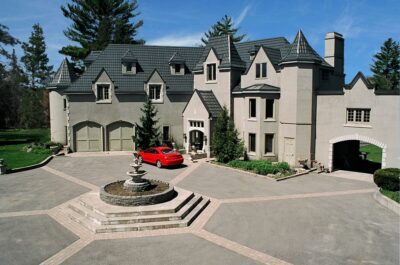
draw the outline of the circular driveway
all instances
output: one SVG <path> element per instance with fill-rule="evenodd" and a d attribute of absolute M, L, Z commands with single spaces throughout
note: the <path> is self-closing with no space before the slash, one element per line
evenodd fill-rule
<path fill-rule="evenodd" d="M 371 196 L 377 187 L 370 182 L 324 175 L 310 174 L 279 182 L 220 167 L 201 161 L 195 164 L 188 162 L 185 167 L 170 169 L 160 169 L 150 165 L 143 165 L 148 172 L 146 177 L 168 181 L 174 185 L 210 198 L 211 202 L 190 227 L 173 229 L 107 234 L 93 234 L 63 214 L 61 206 L 84 193 L 98 191 L 100 186 L 112 181 L 125 179 L 132 157 L 125 155 L 105 155 L 58 157 L 42 168 L 0 176 L 0 260 L 1 264 L 105 264 L 297 264 L 399 264 L 399 216 L 378 204 Z"/>

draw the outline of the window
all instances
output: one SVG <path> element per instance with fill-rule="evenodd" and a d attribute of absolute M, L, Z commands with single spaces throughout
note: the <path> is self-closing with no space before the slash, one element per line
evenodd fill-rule
<path fill-rule="evenodd" d="M 266 109 L 265 118 L 268 119 L 272 119 L 274 116 L 274 99 L 266 99 Z"/>
<path fill-rule="evenodd" d="M 200 128 L 204 127 L 204 122 L 202 121 L 190 121 L 190 127 L 202 127 Z"/>
<path fill-rule="evenodd" d="M 174 68 L 175 66 L 175 73 L 180 73 L 181 71 L 181 65 L 179 64 L 175 64 Z"/>
<path fill-rule="evenodd" d="M 370 109 L 358 109 L 348 108 L 347 111 L 347 122 L 365 123 L 369 123 L 370 121 Z"/>
<path fill-rule="evenodd" d="M 273 149 L 273 145 L 274 135 L 272 134 L 265 134 L 265 148 L 264 153 L 267 154 L 271 154 L 275 151 Z"/>
<path fill-rule="evenodd" d="M 249 118 L 256 118 L 256 99 L 252 98 L 254 99 L 249 99 Z"/>
<path fill-rule="evenodd" d="M 212 81 L 216 80 L 216 64 L 207 64 L 207 81 Z"/>
<path fill-rule="evenodd" d="M 126 66 L 126 72 L 132 72 L 133 65 L 131 64 L 133 63 L 127 63 Z"/>
<path fill-rule="evenodd" d="M 266 65 L 268 64 L 264 63 L 257 63 L 256 66 L 256 78 L 266 78 L 267 76 L 267 70 Z"/>
<path fill-rule="evenodd" d="M 152 84 L 154 85 L 149 85 L 149 98 L 154 102 L 161 102 L 162 100 L 161 95 L 161 91 L 162 85 L 156 85 Z"/>
<path fill-rule="evenodd" d="M 98 84 L 97 87 L 97 101 L 110 101 L 110 85 L 108 84 Z"/>
<path fill-rule="evenodd" d="M 169 126 L 163 126 L 163 141 L 167 141 L 170 139 L 169 132 L 169 128 L 170 130 Z"/>
<path fill-rule="evenodd" d="M 249 133 L 249 144 L 248 151 L 251 152 L 256 152 L 256 134 L 252 133 Z"/>
<path fill-rule="evenodd" d="M 67 100 L 65 97 L 63 100 L 63 107 L 65 111 L 67 108 Z"/>

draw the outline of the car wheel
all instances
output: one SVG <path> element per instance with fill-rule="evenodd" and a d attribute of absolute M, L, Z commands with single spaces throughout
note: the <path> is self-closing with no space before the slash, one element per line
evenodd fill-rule
<path fill-rule="evenodd" d="M 159 169 L 160 168 L 162 167 L 162 164 L 160 160 L 157 160 L 156 165 Z"/>
<path fill-rule="evenodd" d="M 142 157 L 140 156 L 138 156 L 138 159 L 139 163 L 142 163 L 143 161 Z"/>

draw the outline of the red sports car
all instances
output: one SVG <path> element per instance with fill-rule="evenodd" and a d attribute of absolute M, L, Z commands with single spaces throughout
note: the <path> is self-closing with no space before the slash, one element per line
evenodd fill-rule
<path fill-rule="evenodd" d="M 184 159 L 181 154 L 168 147 L 151 147 L 147 149 L 139 151 L 138 156 L 139 154 L 139 160 L 152 164 L 154 164 L 159 168 L 169 166 L 179 165 L 183 163 Z"/>

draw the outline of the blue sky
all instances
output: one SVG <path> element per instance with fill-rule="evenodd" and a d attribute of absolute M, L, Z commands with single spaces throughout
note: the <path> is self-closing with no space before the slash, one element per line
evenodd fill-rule
<path fill-rule="evenodd" d="M 327 32 L 336 31 L 343 34 L 345 38 L 345 61 L 346 81 L 350 81 L 359 70 L 370 75 L 369 67 L 372 61 L 372 56 L 378 51 L 384 40 L 391 36 L 395 41 L 400 41 L 400 25 L 399 21 L 400 7 L 400 0 L 383 0 L 379 1 L 367 0 L 350 0 L 346 1 L 338 0 L 316 0 L 312 1 L 300 0 L 259 0 L 239 1 L 231 0 L 227 1 L 205 0 L 190 1 L 178 0 L 138 0 L 140 16 L 144 21 L 144 25 L 139 31 L 138 37 L 145 39 L 148 44 L 193 46 L 198 44 L 203 33 L 214 23 L 226 14 L 231 15 L 242 33 L 246 33 L 248 40 L 281 36 L 285 37 L 291 42 L 298 30 L 302 29 L 309 42 L 320 55 L 324 55 L 324 37 Z M 22 41 L 26 41 L 30 34 L 32 25 L 39 22 L 44 29 L 50 61 L 57 68 L 64 56 L 57 52 L 61 47 L 71 42 L 62 34 L 70 23 L 62 14 L 60 6 L 68 2 L 67 0 L 1 0 L 0 23 L 9 27 L 10 33 Z M 16 52 L 21 55 L 19 47 Z"/>

